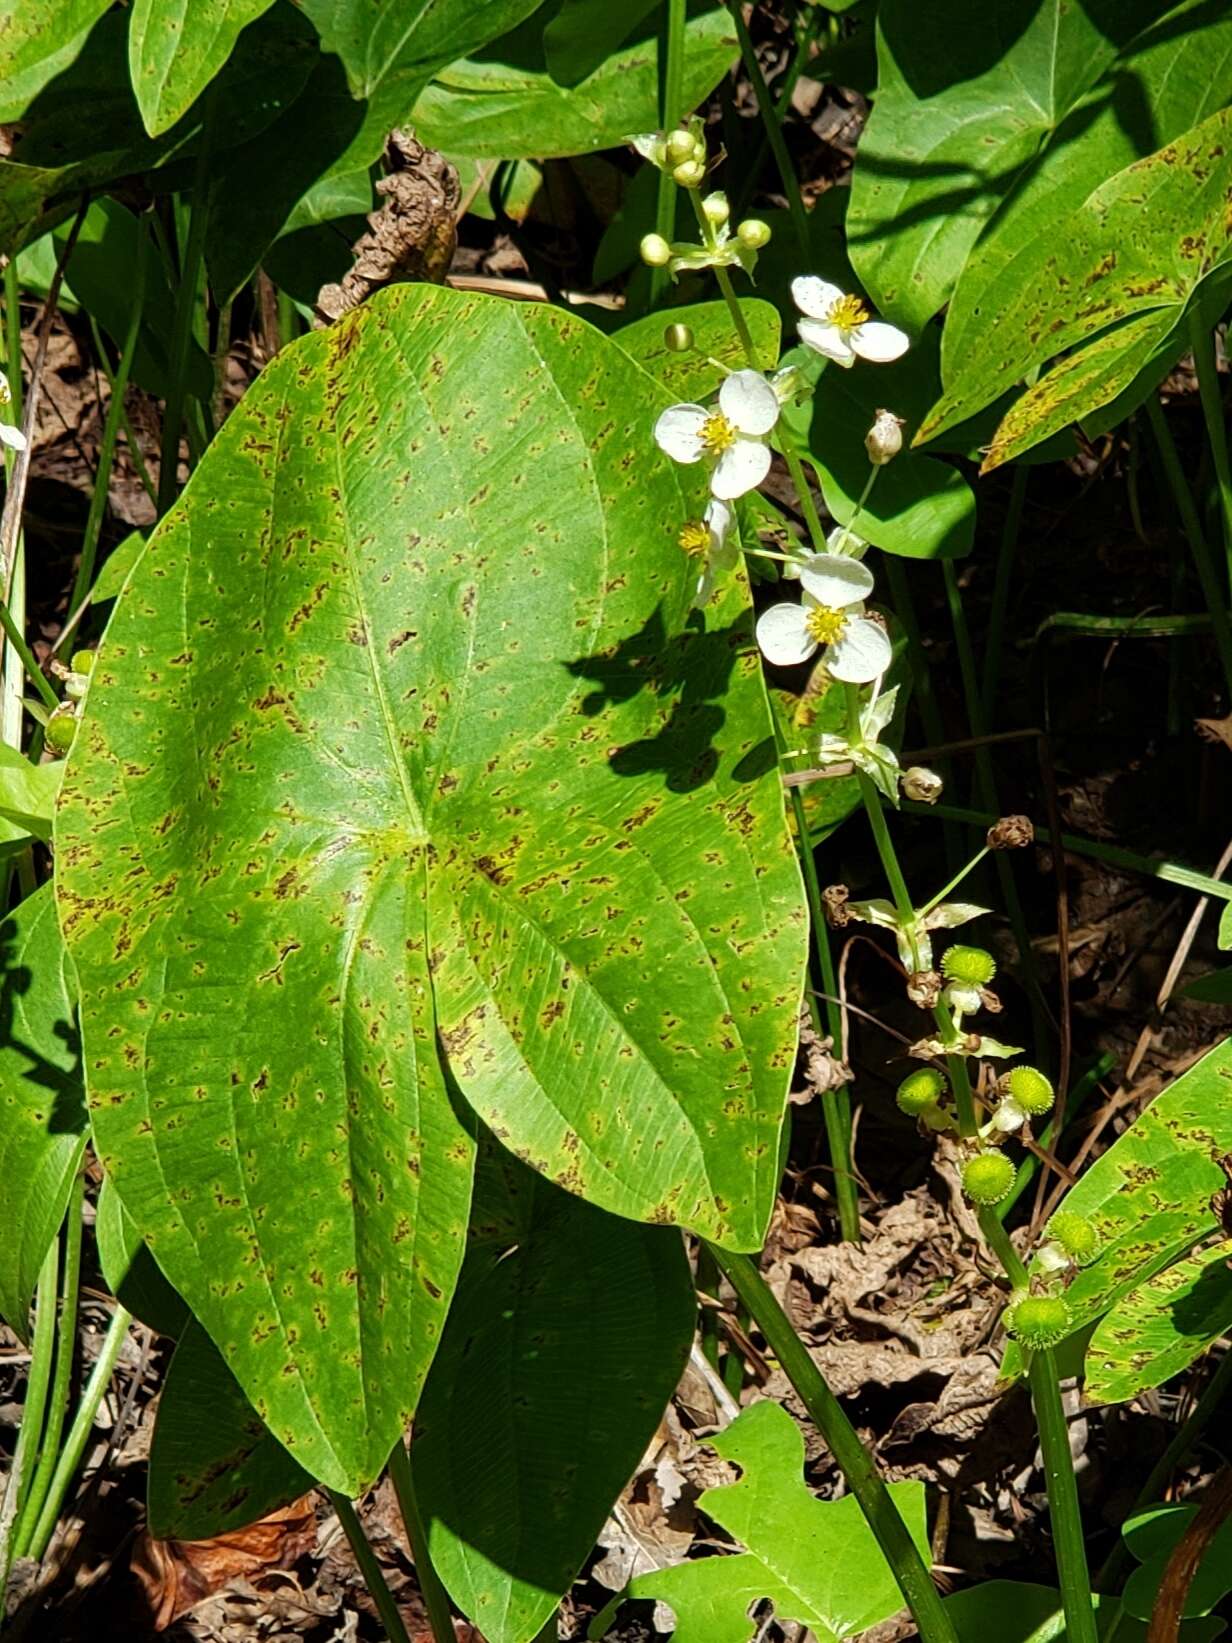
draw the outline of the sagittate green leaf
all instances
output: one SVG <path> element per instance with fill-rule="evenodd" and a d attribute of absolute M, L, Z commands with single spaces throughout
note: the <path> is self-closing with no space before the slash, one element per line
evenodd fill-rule
<path fill-rule="evenodd" d="M 274 0 L 134 0 L 129 29 L 129 63 L 132 81 L 146 130 L 154 137 L 174 125 L 224 65 L 242 29 L 269 8 Z"/>
<path fill-rule="evenodd" d="M 466 59 L 461 55 L 436 75 L 415 103 L 414 126 L 422 141 L 453 153 L 478 158 L 546 158 L 583 154 L 619 144 L 630 136 L 659 126 L 657 35 L 653 14 L 633 30 L 634 36 L 582 79 L 563 83 L 553 76 L 545 53 L 544 19 L 556 17 L 558 6 L 541 7 L 524 25 Z M 739 53 L 730 16 L 724 7 L 701 4 L 691 8 L 684 41 L 682 106 L 691 109 L 706 98 Z"/>
<path fill-rule="evenodd" d="M 455 1601 L 490 1643 L 532 1643 L 591 1551 L 611 1507 L 647 1447 L 687 1359 L 697 1312 L 691 1277 L 679 1232 L 630 1223 L 586 1204 L 515 1165 L 522 1179 L 516 1226 L 504 1240 L 489 1239 L 472 1247 L 416 1419 L 411 1458 L 418 1500 L 428 1528 L 432 1561 Z M 476 1212 L 481 1224 L 491 1216 L 477 1182 Z"/>
<path fill-rule="evenodd" d="M 31 1297 L 45 1256 L 63 1219 L 71 1184 L 80 1163 L 85 1142 L 86 1121 L 75 1014 L 75 991 L 49 885 L 23 900 L 0 925 L 0 1007 L 4 1030 L 0 1038 L 0 1225 L 8 1230 L 0 1241 L 0 1316 L 25 1340 Z"/>
<path fill-rule="evenodd" d="M 190 1319 L 181 1334 L 161 1391 L 149 1461 L 147 1509 L 150 1532 L 160 1538 L 205 1539 L 239 1529 L 312 1489 L 313 1481 L 264 1425 L 244 1396 L 221 1354 L 198 1324 Z"/>
<path fill-rule="evenodd" d="M 897 1612 L 903 1601 L 892 1573 L 853 1496 L 823 1503 L 810 1493 L 801 1476 L 805 1456 L 803 1436 L 788 1413 L 774 1402 L 759 1402 L 709 1442 L 719 1455 L 741 1467 L 738 1483 L 705 1491 L 698 1506 L 748 1548 L 740 1554 L 694 1560 L 634 1578 L 628 1595 L 657 1598 L 676 1612 L 675 1643 L 747 1643 L 756 1629 L 749 1607 L 764 1598 L 772 1601 L 776 1619 L 802 1622 L 824 1643 L 863 1631 Z M 910 1482 L 891 1484 L 888 1489 L 923 1557 L 929 1558 L 924 1486 Z"/>
<path fill-rule="evenodd" d="M 1175 1264 L 1125 1295 L 1099 1323 L 1091 1340 L 1084 1366 L 1088 1396 L 1104 1402 L 1124 1402 L 1160 1385 L 1183 1370 L 1232 1326 L 1232 1241 L 1225 1241 Z"/>
<path fill-rule="evenodd" d="M 996 318 L 988 347 L 964 350 L 955 376 L 920 430 L 926 439 L 974 414 L 1036 367 L 1079 345 L 1097 343 L 1107 357 L 1086 374 L 1081 352 L 1039 382 L 1033 392 L 1033 437 L 1042 437 L 1057 424 L 1046 414 L 1055 393 L 1068 420 L 1098 409 L 1122 391 L 1137 367 L 1164 356 L 1169 345 L 1182 352 L 1185 313 L 1204 281 L 1211 280 L 1211 301 L 1217 309 L 1228 278 L 1230 226 L 1224 197 L 1232 179 L 1232 110 L 1224 109 L 1181 138 L 1114 175 L 1046 235 L 1032 242 L 987 288 L 981 311 Z M 999 435 L 986 467 L 1008 459 L 1023 444 L 1023 429 Z M 1133 346 L 1127 356 L 1115 327 L 1133 326 Z"/>
<path fill-rule="evenodd" d="M 454 1104 L 458 1091 L 508 1147 L 558 1184 L 630 1218 L 686 1224 L 736 1248 L 758 1247 L 774 1198 L 778 1134 L 794 1050 L 807 921 L 774 771 L 741 780 L 741 761 L 770 731 L 742 577 L 702 619 L 689 616 L 693 578 L 674 537 L 701 500 L 653 444 L 650 425 L 667 396 L 614 345 L 567 312 L 403 285 L 279 354 L 234 411 L 130 577 L 99 654 L 57 821 L 57 897 L 81 979 L 88 1083 L 96 1146 L 143 1235 L 277 1438 L 322 1481 L 352 1490 L 375 1475 L 417 1400 L 461 1261 L 474 1149 Z"/>
<path fill-rule="evenodd" d="M 1001 199 L 1070 112 L 1108 70 L 1120 48 L 1159 14 L 1158 0 L 1001 0 L 991 9 L 980 0 L 951 0 L 940 27 L 936 12 L 911 0 L 883 0 L 877 18 L 879 77 L 873 112 L 859 145 L 849 215 L 850 253 L 860 279 L 880 307 L 901 323 L 917 328 L 935 314 L 949 295 L 982 228 Z"/>

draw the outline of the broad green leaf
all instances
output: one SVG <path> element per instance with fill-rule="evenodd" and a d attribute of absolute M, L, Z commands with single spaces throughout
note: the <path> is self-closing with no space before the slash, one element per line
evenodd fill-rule
<path fill-rule="evenodd" d="M 1232 110 L 1224 109 L 1178 140 L 1115 174 L 1046 235 L 1036 240 L 986 288 L 985 311 L 997 315 L 988 347 L 965 351 L 959 368 L 919 432 L 926 439 L 975 413 L 1037 366 L 1126 322 L 1143 329 L 1138 341 L 1141 366 L 1172 337 L 1176 357 L 1184 348 L 1184 315 L 1203 281 L 1219 278 L 1211 299 L 1217 305 L 1228 278 L 1227 264 L 1232 228 L 1225 213 L 1225 192 L 1232 183 Z M 1102 344 L 1112 350 L 1104 369 L 1076 379 L 1082 361 L 1066 362 L 1067 410 L 1072 419 L 1105 405 L 1125 385 L 1130 367 L 1117 344 Z M 1046 376 L 1037 387 L 1045 393 Z"/>
<path fill-rule="evenodd" d="M 999 1579 L 982 1581 L 945 1599 L 945 1607 L 957 1630 L 960 1643 L 986 1643 L 993 1637 L 1000 1643 L 1065 1643 L 1066 1627 L 1061 1594 L 1056 1588 L 1024 1582 Z M 1093 1592 L 1092 1596 L 1098 1636 L 1118 1643 L 1145 1643 L 1147 1627 L 1116 1597 Z M 1196 1620 L 1182 1623 L 1179 1643 L 1210 1643 L 1224 1629 L 1222 1621 Z"/>
<path fill-rule="evenodd" d="M 903 1601 L 893 1575 L 853 1495 L 823 1503 L 812 1494 L 801 1477 L 805 1456 L 803 1436 L 789 1414 L 780 1406 L 767 1400 L 748 1407 L 726 1430 L 708 1440 L 709 1446 L 743 1470 L 738 1483 L 707 1490 L 697 1504 L 748 1549 L 741 1553 L 686 1562 L 636 1577 L 629 1585 L 630 1597 L 653 1597 L 669 1605 L 676 1614 L 675 1643 L 747 1643 L 756 1629 L 749 1612 L 752 1603 L 770 1598 L 776 1619 L 800 1621 L 825 1643 L 865 1630 L 897 1613 Z M 889 1485 L 890 1493 L 924 1559 L 930 1558 L 923 1484 L 908 1482 Z"/>
<path fill-rule="evenodd" d="M 1091 1166 L 1063 1200 L 1062 1209 L 1090 1218 L 1101 1240 L 1102 1252 L 1094 1264 L 1077 1274 L 1066 1293 L 1077 1327 L 1101 1315 L 1132 1289 L 1150 1278 L 1219 1226 L 1209 1200 L 1227 1182 L 1219 1160 L 1232 1149 L 1232 1040 L 1228 1040 L 1204 1057 L 1153 1100 L 1130 1128 Z"/>
<path fill-rule="evenodd" d="M 1000 0 L 991 10 L 984 0 L 950 0 L 941 27 L 934 11 L 911 0 L 882 0 L 877 21 L 879 80 L 872 114 L 859 144 L 848 220 L 851 257 L 863 284 L 887 315 L 912 328 L 922 326 L 945 303 L 982 228 L 1006 192 L 1076 104 L 1113 63 L 1119 49 L 1158 14 L 1158 0 Z"/>
<path fill-rule="evenodd" d="M 553 79 L 563 86 L 574 86 L 598 70 L 628 39 L 631 34 L 655 8 L 657 0 L 631 0 L 624 6 L 613 6 L 609 0 L 563 0 L 562 5 L 550 7 L 550 18 L 543 30 L 545 63 Z"/>
<path fill-rule="evenodd" d="M 1154 1507 L 1131 1518 L 1123 1525 L 1122 1534 L 1128 1549 L 1141 1566 L 1132 1572 L 1124 1588 L 1125 1611 L 1145 1622 L 1150 1620 L 1155 1610 L 1166 1565 L 1180 1539 L 1199 1511 L 1197 1503 L 1174 1506 Z M 1206 1616 L 1232 1589 L 1232 1523 L 1224 1522 L 1217 1530 L 1205 1550 L 1186 1595 L 1182 1614 L 1187 1618 Z"/>
<path fill-rule="evenodd" d="M 138 529 L 131 532 L 119 542 L 111 552 L 97 576 L 91 592 L 91 601 L 96 604 L 118 597 L 129 574 L 143 552 L 148 538 L 148 530 Z"/>
<path fill-rule="evenodd" d="M 100 1265 L 105 1279 L 113 1294 L 141 1322 L 158 1333 L 176 1339 L 180 1337 L 190 1316 L 182 1300 L 158 1267 L 132 1218 L 125 1209 L 110 1177 L 104 1176 L 97 1202 L 95 1233 Z"/>
<path fill-rule="evenodd" d="M 541 8 L 522 26 L 473 55 L 437 73 L 415 104 L 414 125 L 419 138 L 432 146 L 477 158 L 546 158 L 585 154 L 621 143 L 631 135 L 659 126 L 656 28 L 653 16 L 638 25 L 633 38 L 576 85 L 560 84 L 552 75 L 545 59 L 544 18 L 555 14 L 555 6 Z M 703 5 L 692 8 L 685 32 L 682 105 L 690 109 L 705 100 L 739 53 L 730 17 L 723 6 Z"/>
<path fill-rule="evenodd" d="M 342 59 L 352 97 L 370 104 L 384 130 L 409 119 L 416 99 L 434 73 L 456 59 L 464 59 L 531 16 L 539 0 L 468 0 L 464 3 L 425 5 L 422 0 L 385 0 L 377 6 L 370 0 L 300 0 L 301 8 L 321 35 L 321 49 Z M 418 118 L 413 123 L 422 141 L 431 142 L 420 130 Z"/>
<path fill-rule="evenodd" d="M 1077 207 L 1113 174 L 1179 137 L 1226 104 L 1232 96 L 1232 14 L 1214 15 L 1205 0 L 1190 0 L 1145 30 L 1122 54 L 1112 75 L 1079 103 L 985 229 L 967 259 L 947 311 L 942 351 L 943 374 L 948 384 L 961 375 L 973 352 L 995 345 L 1001 299 L 988 293 L 1012 289 L 1012 269 L 1018 258 L 1026 259 L 1028 279 L 1040 243 L 1054 240 L 1059 212 Z"/>
<path fill-rule="evenodd" d="M 742 782 L 738 765 L 769 729 L 742 579 L 686 631 L 692 579 L 674 539 L 698 481 L 658 455 L 650 425 L 667 396 L 614 345 L 566 312 L 405 284 L 280 353 L 243 397 L 129 579 L 97 661 L 57 820 L 57 896 L 80 977 L 96 1148 L 159 1263 L 214 1339 L 258 1413 L 307 1469 L 339 1489 L 371 1480 L 414 1404 L 461 1262 L 472 1148 L 450 1100 L 455 1086 L 508 1147 L 560 1184 L 630 1218 L 682 1222 L 735 1247 L 758 1248 L 774 1198 L 776 1146 L 793 1051 L 807 925 L 775 773 Z"/>
<path fill-rule="evenodd" d="M 150 1533 L 161 1538 L 206 1539 L 241 1528 L 313 1489 L 313 1480 L 272 1435 L 249 1404 L 220 1353 L 200 1326 L 189 1318 L 177 1345 L 161 1391 L 149 1461 L 147 1508 Z"/>
<path fill-rule="evenodd" d="M 19 752 L 5 744 L 0 743 L 0 819 L 43 841 L 49 840 L 52 832 L 52 820 L 64 767 L 59 761 L 34 765 Z"/>
<path fill-rule="evenodd" d="M 0 926 L 0 1013 L 0 1225 L 7 1229 L 0 1243 L 0 1316 L 21 1338 L 26 1338 L 29 1310 L 40 1267 L 64 1217 L 71 1184 L 83 1156 L 86 1125 L 75 1014 L 75 991 L 49 885 L 20 902 Z"/>
<path fill-rule="evenodd" d="M 1181 1261 L 1131 1291 L 1101 1320 L 1091 1340 L 1086 1359 L 1086 1390 L 1089 1397 L 1104 1402 L 1125 1402 L 1164 1383 L 1187 1366 L 1232 1327 L 1232 1241 L 1226 1241 Z"/>
<path fill-rule="evenodd" d="M 748 363 L 725 302 L 713 301 L 673 308 L 669 311 L 650 314 L 619 329 L 614 336 L 621 347 L 660 382 L 674 400 L 689 402 L 713 398 L 722 382 L 722 374 L 709 361 L 710 357 L 735 370 Z M 740 306 L 753 340 L 759 366 L 769 371 L 778 363 L 780 321 L 777 309 L 758 299 L 743 299 Z M 695 346 L 693 352 L 673 352 L 663 341 L 667 323 L 683 323 L 693 331 Z"/>
<path fill-rule="evenodd" d="M 66 47 L 79 41 L 108 8 L 111 0 L 0 0 L 0 85 L 9 86 L 10 81 L 35 74 L 50 61 L 59 61 Z"/>
<path fill-rule="evenodd" d="M 519 1167 L 524 1186 L 517 1240 L 473 1245 L 416 1418 L 411 1461 L 433 1562 L 456 1603 L 491 1643 L 532 1643 L 591 1551 L 616 1497 L 637 1465 L 685 1366 L 695 1325 L 696 1300 L 680 1234 L 670 1229 L 639 1226 L 584 1203 Z M 477 1185 L 477 1213 L 487 1216 Z"/>
<path fill-rule="evenodd" d="M 243 28 L 267 10 L 274 0 L 135 0 L 129 26 L 129 64 L 132 82 L 146 130 L 154 137 L 173 126 L 211 82 L 227 60 Z"/>

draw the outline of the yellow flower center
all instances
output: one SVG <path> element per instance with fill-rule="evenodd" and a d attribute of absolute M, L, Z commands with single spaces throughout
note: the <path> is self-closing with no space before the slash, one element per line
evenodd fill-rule
<path fill-rule="evenodd" d="M 692 558 L 703 555 L 708 551 L 710 543 L 710 532 L 703 522 L 694 520 L 685 524 L 679 533 L 678 542 L 681 549 Z"/>
<path fill-rule="evenodd" d="M 836 643 L 841 637 L 847 625 L 847 615 L 840 609 L 824 605 L 818 605 L 809 610 L 806 620 L 809 635 L 820 645 L 828 645 Z"/>
<path fill-rule="evenodd" d="M 737 436 L 737 429 L 722 412 L 715 411 L 708 416 L 702 426 L 700 436 L 703 447 L 710 455 L 719 456 L 735 443 Z"/>
<path fill-rule="evenodd" d="M 871 315 L 860 299 L 854 295 L 849 294 L 841 297 L 832 304 L 827 316 L 828 322 L 837 328 L 844 331 L 854 330 L 868 321 Z"/>

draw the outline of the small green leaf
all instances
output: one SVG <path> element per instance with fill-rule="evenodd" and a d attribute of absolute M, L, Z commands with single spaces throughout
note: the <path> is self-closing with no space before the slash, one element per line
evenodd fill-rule
<path fill-rule="evenodd" d="M 519 1188 L 517 1239 L 473 1245 L 416 1418 L 411 1459 L 434 1564 L 457 1604 L 491 1643 L 528 1643 L 537 1637 L 590 1552 L 616 1497 L 641 1458 L 687 1360 L 697 1309 L 680 1233 L 621 1220 L 567 1195 L 509 1160 Z M 501 1205 L 488 1207 L 478 1186 L 475 1214 L 483 1225 Z"/>
<path fill-rule="evenodd" d="M 157 136 L 175 124 L 211 82 L 227 60 L 242 29 L 268 9 L 274 0 L 134 0 L 129 27 L 129 70 L 144 124 L 151 136 Z"/>
<path fill-rule="evenodd" d="M 200 1326 L 189 1318 L 179 1339 L 161 1392 L 149 1461 L 147 1508 L 150 1533 L 160 1538 L 205 1539 L 240 1529 L 313 1489 L 313 1480 L 271 1434 L 245 1398 L 226 1362 Z"/>
<path fill-rule="evenodd" d="M 742 1467 L 738 1483 L 705 1491 L 698 1503 L 705 1513 L 746 1546 L 745 1553 L 695 1560 L 636 1577 L 629 1586 L 630 1597 L 653 1597 L 669 1605 L 676 1613 L 675 1643 L 747 1643 L 756 1628 L 748 1612 L 755 1601 L 771 1599 L 776 1619 L 800 1621 L 826 1643 L 863 1631 L 898 1612 L 903 1601 L 892 1573 L 853 1496 L 823 1503 L 810 1492 L 801 1477 L 805 1456 L 803 1436 L 788 1412 L 769 1400 L 750 1406 L 726 1430 L 707 1441 L 720 1456 Z M 923 1485 L 910 1482 L 889 1485 L 890 1493 L 924 1559 L 930 1558 Z"/>
<path fill-rule="evenodd" d="M 53 817 L 64 768 L 60 761 L 34 765 L 14 748 L 0 742 L 0 818 L 43 842 L 51 838 Z"/>
<path fill-rule="evenodd" d="M 477 158 L 547 158 L 588 154 L 659 126 L 656 26 L 652 17 L 637 27 L 634 37 L 577 84 L 561 84 L 552 76 L 545 58 L 544 20 L 555 8 L 538 9 L 521 27 L 466 58 L 461 52 L 420 94 L 414 110 L 414 128 L 422 141 L 450 152 Z M 723 6 L 703 5 L 692 8 L 685 32 L 681 107 L 694 108 L 710 93 L 739 53 L 730 16 Z"/>
<path fill-rule="evenodd" d="M 1125 1611 L 1147 1623 L 1155 1611 L 1166 1566 L 1181 1537 L 1200 1510 L 1196 1503 L 1177 1506 L 1154 1507 L 1128 1520 L 1121 1529 L 1127 1547 L 1141 1566 L 1131 1574 L 1124 1589 Z M 1186 1618 L 1205 1617 L 1232 1589 L 1232 1522 L 1223 1522 L 1207 1545 L 1186 1594 L 1182 1615 Z"/>
<path fill-rule="evenodd" d="M 1187 1366 L 1232 1326 L 1232 1239 L 1176 1263 L 1123 1296 L 1098 1324 L 1088 1349 L 1085 1372 L 1087 1396 L 1111 1403 L 1125 1402 L 1164 1383 Z"/>
<path fill-rule="evenodd" d="M 101 1269 L 111 1291 L 133 1316 L 157 1333 L 176 1339 L 180 1337 L 190 1316 L 183 1301 L 161 1272 L 130 1215 L 126 1211 L 110 1177 L 104 1176 L 97 1203 L 95 1232 Z"/>
<path fill-rule="evenodd" d="M 57 922 L 50 886 L 44 886 L 20 903 L 0 925 L 0 1006 L 4 1028 L 0 1043 L 0 1225 L 9 1230 L 0 1241 L 0 1315 L 22 1339 L 26 1338 L 29 1308 L 41 1265 L 64 1217 L 70 1188 L 84 1151 L 86 1124 L 75 1013 L 76 989 Z"/>

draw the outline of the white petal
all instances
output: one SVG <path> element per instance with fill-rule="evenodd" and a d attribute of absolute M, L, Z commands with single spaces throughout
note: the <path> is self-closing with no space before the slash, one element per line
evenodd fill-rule
<path fill-rule="evenodd" d="M 857 328 L 850 334 L 850 345 L 857 355 L 871 362 L 890 362 L 900 357 L 910 345 L 909 337 L 902 331 L 886 322 L 868 321 Z"/>
<path fill-rule="evenodd" d="M 853 366 L 856 357 L 847 340 L 846 334 L 837 327 L 809 319 L 803 319 L 798 322 L 797 329 L 801 342 L 827 358 L 844 367 Z"/>
<path fill-rule="evenodd" d="M 857 604 L 871 592 L 874 584 L 874 575 L 864 562 L 837 555 L 819 553 L 811 555 L 800 562 L 799 575 L 802 585 L 818 604 L 840 609 Z"/>
<path fill-rule="evenodd" d="M 722 548 L 731 524 L 733 515 L 732 510 L 726 502 L 712 497 L 703 514 L 703 521 L 710 533 L 710 550 L 712 554 L 718 553 Z"/>
<path fill-rule="evenodd" d="M 887 634 L 878 624 L 864 617 L 849 622 L 841 638 L 827 651 L 826 664 L 834 678 L 851 683 L 867 683 L 880 676 L 889 665 L 892 658 L 892 647 Z"/>
<path fill-rule="evenodd" d="M 832 552 L 841 552 L 854 558 L 860 558 L 869 545 L 865 539 L 843 526 L 836 526 L 829 533 L 826 539 L 827 549 Z"/>
<path fill-rule="evenodd" d="M 769 607 L 759 618 L 756 627 L 756 636 L 759 647 L 770 662 L 780 666 L 791 666 L 805 661 L 815 653 L 818 646 L 808 633 L 806 611 L 799 605 L 783 603 Z"/>
<path fill-rule="evenodd" d="M 757 487 L 765 478 L 771 463 L 771 452 L 767 446 L 755 439 L 740 438 L 722 454 L 711 478 L 711 489 L 713 496 L 722 500 L 732 500 Z"/>
<path fill-rule="evenodd" d="M 793 300 L 802 314 L 813 320 L 824 320 L 833 306 L 844 294 L 840 288 L 815 276 L 796 277 L 791 283 L 791 292 Z"/>
<path fill-rule="evenodd" d="M 719 393 L 720 410 L 740 432 L 753 436 L 763 436 L 773 428 L 778 419 L 780 406 L 776 392 L 760 373 L 748 368 L 734 372 L 725 379 Z"/>
<path fill-rule="evenodd" d="M 0 422 L 0 445 L 5 445 L 19 452 L 23 451 L 27 448 L 28 440 L 20 428 L 10 424 Z"/>
<path fill-rule="evenodd" d="M 702 455 L 701 430 L 709 414 L 704 407 L 693 404 L 678 404 L 666 409 L 655 422 L 654 435 L 657 444 L 672 459 L 685 464 L 697 462 Z"/>

